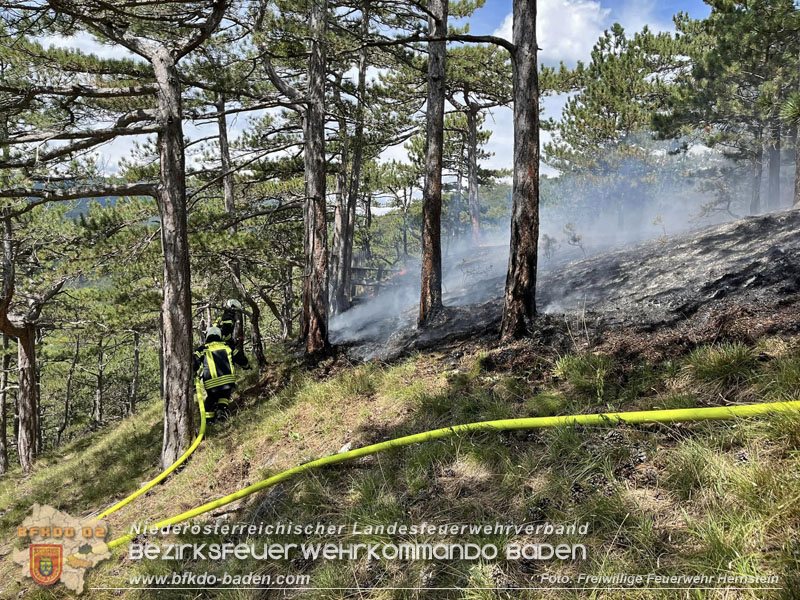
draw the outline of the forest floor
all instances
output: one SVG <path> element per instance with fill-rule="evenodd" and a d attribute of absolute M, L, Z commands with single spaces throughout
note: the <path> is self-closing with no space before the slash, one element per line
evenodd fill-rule
<path fill-rule="evenodd" d="M 253 561 L 129 561 L 124 548 L 87 574 L 87 588 L 128 587 L 131 574 L 161 574 L 175 571 L 282 574 L 310 574 L 312 587 L 351 589 L 295 592 L 224 590 L 213 592 L 90 589 L 86 597 L 334 598 L 452 597 L 457 598 L 799 598 L 800 587 L 800 414 L 761 419 L 668 425 L 585 427 L 468 435 L 398 449 L 307 474 L 200 518 L 196 522 L 392 523 L 589 523 L 588 536 L 471 535 L 457 540 L 483 544 L 527 541 L 586 544 L 589 557 L 580 561 L 412 562 L 374 560 L 265 562 Z M 779 329 L 753 337 L 722 328 L 710 340 L 697 331 L 698 344 L 687 343 L 685 334 L 669 340 L 663 334 L 619 332 L 617 337 L 592 340 L 589 333 L 574 333 L 572 350 L 566 352 L 531 339 L 510 344 L 480 338 L 388 363 L 351 364 L 344 358 L 332 359 L 312 370 L 276 354 L 259 382 L 246 382 L 238 411 L 230 422 L 213 428 L 185 469 L 108 519 L 113 538 L 126 532 L 133 521 L 155 521 L 212 500 L 307 460 L 366 444 L 452 424 L 511 417 L 721 405 L 800 398 L 800 334 Z M 93 515 L 158 472 L 161 408 L 151 403 L 133 418 L 42 458 L 29 478 L 13 473 L 0 482 L 0 597 L 60 598 L 69 595 L 60 585 L 50 589 L 32 586 L 9 560 L 15 529 L 35 502 L 53 505 L 74 515 Z M 485 588 L 540 587 L 540 574 L 621 573 L 779 575 L 781 591 L 505 591 Z M 202 542 L 388 542 L 387 535 L 277 536 L 202 537 Z M 407 535 L 402 541 L 432 541 L 432 537 Z M 661 351 L 653 355 L 654 335 L 662 341 Z M 468 588 L 430 593 L 426 588 Z M 790 303 L 783 310 L 800 310 L 800 304 Z"/>

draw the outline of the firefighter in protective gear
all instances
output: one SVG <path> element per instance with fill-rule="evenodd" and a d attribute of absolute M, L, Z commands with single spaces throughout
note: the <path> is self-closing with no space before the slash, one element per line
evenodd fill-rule
<path fill-rule="evenodd" d="M 233 336 L 236 323 L 238 316 L 243 310 L 241 303 L 237 300 L 233 299 L 229 299 L 223 312 L 214 323 L 214 326 L 220 329 L 222 341 L 227 344 L 233 349 L 236 345 Z"/>
<path fill-rule="evenodd" d="M 223 420 L 229 413 L 229 407 L 231 394 L 236 387 L 234 364 L 248 370 L 249 364 L 244 352 L 240 349 L 233 349 L 222 341 L 222 333 L 219 327 L 213 326 L 206 330 L 205 344 L 196 351 L 194 357 L 194 370 L 202 380 L 208 396 L 205 403 L 206 413 L 206 419 L 210 421 Z"/>

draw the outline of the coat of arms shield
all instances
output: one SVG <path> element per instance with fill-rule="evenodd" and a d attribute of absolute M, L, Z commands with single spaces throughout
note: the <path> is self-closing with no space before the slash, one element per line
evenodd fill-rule
<path fill-rule="evenodd" d="M 62 545 L 52 544 L 32 544 L 30 547 L 30 572 L 34 581 L 43 585 L 49 585 L 57 582 L 62 573 L 63 561 L 62 557 L 63 551 Z"/>

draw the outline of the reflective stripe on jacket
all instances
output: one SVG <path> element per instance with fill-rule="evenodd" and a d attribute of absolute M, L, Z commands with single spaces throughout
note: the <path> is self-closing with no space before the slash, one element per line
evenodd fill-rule
<path fill-rule="evenodd" d="M 228 345 L 220 341 L 215 341 L 207 344 L 195 353 L 195 363 L 199 372 L 202 366 L 201 376 L 203 380 L 205 389 L 209 389 L 228 384 L 235 384 L 235 370 L 234 366 L 233 353 Z"/>
<path fill-rule="evenodd" d="M 220 329 L 222 334 L 222 340 L 227 343 L 231 343 L 235 327 L 236 319 L 236 314 L 233 310 L 226 309 L 222 314 L 213 324 Z"/>

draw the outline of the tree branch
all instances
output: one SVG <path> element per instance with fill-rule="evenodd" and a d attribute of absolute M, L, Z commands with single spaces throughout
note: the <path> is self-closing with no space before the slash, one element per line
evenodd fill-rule
<path fill-rule="evenodd" d="M 124 87 L 95 87 L 78 84 L 73 86 L 42 86 L 16 87 L 0 82 L 0 91 L 24 96 L 33 95 L 45 95 L 79 97 L 96 98 L 117 98 L 150 95 L 156 93 L 157 87 L 153 85 L 140 85 Z"/>
<path fill-rule="evenodd" d="M 134 196 L 150 196 L 155 197 L 157 189 L 156 183 L 115 184 L 97 186 L 82 186 L 52 190 L 24 188 L 11 188 L 0 191 L 0 198 L 23 198 L 28 199 L 37 198 L 32 200 L 16 211 L 9 210 L 4 214 L 10 217 L 16 217 L 31 211 L 36 207 L 44 203 L 88 198 Z"/>
<path fill-rule="evenodd" d="M 190 41 L 176 51 L 175 56 L 176 62 L 202 44 L 207 39 L 208 39 L 223 19 L 225 12 L 231 0 L 216 0 L 213 5 L 213 8 L 208 18 L 203 24 L 199 26 L 198 30 Z"/>
<path fill-rule="evenodd" d="M 497 36 L 485 35 L 478 36 L 469 34 L 450 34 L 440 37 L 432 37 L 420 34 L 414 34 L 404 38 L 378 40 L 365 43 L 356 50 L 366 47 L 381 47 L 406 44 L 416 42 L 457 41 L 457 42 L 488 43 L 496 45 L 505 48 L 512 56 L 516 53 L 516 48 L 513 43 L 503 38 Z"/>

